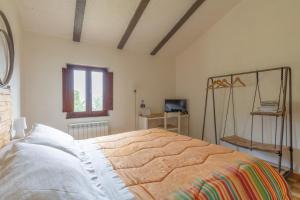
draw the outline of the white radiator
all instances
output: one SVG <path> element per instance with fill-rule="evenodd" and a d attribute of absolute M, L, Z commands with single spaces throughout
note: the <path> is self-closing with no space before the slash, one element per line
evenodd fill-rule
<path fill-rule="evenodd" d="M 68 134 L 69 134 L 75 138 L 73 139 L 82 140 L 80 139 L 85 139 L 102 136 L 111 134 L 110 133 L 110 130 L 109 121 L 94 121 L 90 122 L 72 123 L 68 125 Z"/>

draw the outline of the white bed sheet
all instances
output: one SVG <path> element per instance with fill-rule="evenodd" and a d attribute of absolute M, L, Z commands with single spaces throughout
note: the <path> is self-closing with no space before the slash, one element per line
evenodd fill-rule
<path fill-rule="evenodd" d="M 105 191 L 107 197 L 111 200 L 134 200 L 135 198 L 133 194 L 127 188 L 118 175 L 113 169 L 112 166 L 101 150 L 98 145 L 96 145 L 94 139 L 90 139 L 86 140 L 82 140 L 78 141 L 78 145 L 79 145 L 83 152 L 81 155 L 81 159 L 87 170 L 90 174 L 91 177 L 94 177 L 95 183 L 97 187 L 101 187 L 100 189 Z"/>

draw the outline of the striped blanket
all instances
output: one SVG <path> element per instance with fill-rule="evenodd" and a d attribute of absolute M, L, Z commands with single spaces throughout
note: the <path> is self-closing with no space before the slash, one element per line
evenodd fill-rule
<path fill-rule="evenodd" d="M 174 198 L 180 200 L 198 200 L 202 199 L 215 200 L 247 199 L 256 200 L 272 200 L 276 199 L 285 200 L 291 199 L 289 193 L 287 184 L 282 176 L 272 167 L 261 160 L 256 159 L 251 162 L 241 162 L 239 167 L 235 167 L 228 168 L 228 173 L 224 174 L 217 173 L 207 178 L 203 179 L 200 178 L 195 180 L 193 184 L 174 193 Z"/>

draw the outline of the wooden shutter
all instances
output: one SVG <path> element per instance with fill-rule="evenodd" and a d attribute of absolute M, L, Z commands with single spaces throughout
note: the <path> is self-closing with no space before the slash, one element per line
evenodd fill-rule
<path fill-rule="evenodd" d="M 63 68 L 62 71 L 62 75 L 63 91 L 62 97 L 63 95 L 63 112 L 73 112 L 73 70 L 67 68 Z"/>
<path fill-rule="evenodd" d="M 111 72 L 105 72 L 104 75 L 104 79 L 103 83 L 104 89 L 104 100 L 103 104 L 104 106 L 104 110 L 113 110 L 113 73 Z"/>

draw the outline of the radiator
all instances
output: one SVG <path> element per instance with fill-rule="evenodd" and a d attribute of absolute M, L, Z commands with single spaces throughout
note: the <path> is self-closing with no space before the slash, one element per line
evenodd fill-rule
<path fill-rule="evenodd" d="M 109 121 L 92 121 L 92 122 L 72 123 L 68 125 L 68 133 L 76 139 L 78 140 L 85 139 L 102 136 L 111 134 L 110 133 L 110 130 Z"/>

